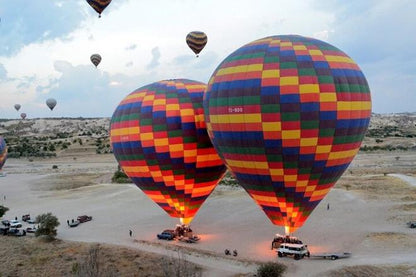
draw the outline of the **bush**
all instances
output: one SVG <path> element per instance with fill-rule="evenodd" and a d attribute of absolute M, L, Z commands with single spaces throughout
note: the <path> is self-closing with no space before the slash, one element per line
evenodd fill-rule
<path fill-rule="evenodd" d="M 0 217 L 2 217 L 9 209 L 10 208 L 0 205 Z"/>
<path fill-rule="evenodd" d="M 58 169 L 58 166 L 57 165 L 53 165 L 52 168 L 53 169 Z"/>
<path fill-rule="evenodd" d="M 284 275 L 282 274 L 286 271 L 287 267 L 286 265 L 281 264 L 272 262 L 268 262 L 260 266 L 257 270 L 257 276 L 262 277 L 279 277 Z"/>
<path fill-rule="evenodd" d="M 35 237 L 41 236 L 45 236 L 52 240 L 56 237 L 57 233 L 56 227 L 60 225 L 60 224 L 56 216 L 52 215 L 52 213 L 48 213 L 46 214 L 42 214 L 36 217 L 36 222 L 38 222 L 38 227 L 35 233 Z"/>
<path fill-rule="evenodd" d="M 121 170 L 117 170 L 114 174 L 111 180 L 112 180 L 112 183 L 133 183 L 129 177 Z"/>

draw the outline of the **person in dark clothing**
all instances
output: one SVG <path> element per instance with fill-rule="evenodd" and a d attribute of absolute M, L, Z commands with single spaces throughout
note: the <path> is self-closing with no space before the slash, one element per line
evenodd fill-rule
<path fill-rule="evenodd" d="M 129 234 L 131 238 L 132 236 L 132 230 L 129 230 Z"/>

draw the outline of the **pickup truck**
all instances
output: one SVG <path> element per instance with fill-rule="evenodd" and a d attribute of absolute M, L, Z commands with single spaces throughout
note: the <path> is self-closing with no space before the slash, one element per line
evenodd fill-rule
<path fill-rule="evenodd" d="M 83 216 L 78 216 L 77 219 L 80 223 L 84 223 L 85 222 L 90 221 L 92 220 L 92 216 L 82 215 Z"/>

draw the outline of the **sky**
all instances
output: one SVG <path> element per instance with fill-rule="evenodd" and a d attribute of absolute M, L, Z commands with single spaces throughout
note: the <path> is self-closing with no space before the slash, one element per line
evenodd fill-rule
<path fill-rule="evenodd" d="M 130 0 L 113 0 L 100 18 L 85 0 L 0 0 L 0 118 L 19 118 L 21 112 L 27 113 L 28 118 L 49 117 L 110 117 L 122 99 L 136 89 L 148 84 L 165 79 L 184 78 L 206 83 L 219 63 L 235 50 L 252 41 L 272 35 L 295 34 L 320 39 L 337 47 L 349 55 L 362 69 L 370 86 L 374 113 L 416 112 L 416 16 L 416 1 L 412 0 L 309 0 L 295 1 L 273 0 L 161 0 L 144 1 Z M 208 43 L 197 59 L 185 42 L 186 34 L 194 30 L 204 31 L 208 37 Z M 90 61 L 90 56 L 98 52 L 103 58 L 97 69 Z M 47 108 L 45 102 L 48 98 L 55 98 L 58 103 L 53 112 Z M 22 104 L 19 112 L 14 109 L 15 103 Z"/>

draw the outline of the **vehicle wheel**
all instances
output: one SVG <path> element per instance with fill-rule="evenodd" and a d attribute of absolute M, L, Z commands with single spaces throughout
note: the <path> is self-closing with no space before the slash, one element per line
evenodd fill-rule
<path fill-rule="evenodd" d="M 295 260 L 299 260 L 300 259 L 300 255 L 299 254 L 295 254 L 294 257 Z"/>
<path fill-rule="evenodd" d="M 278 257 L 283 257 L 283 254 L 280 252 L 278 252 Z"/>
<path fill-rule="evenodd" d="M 332 255 L 331 258 L 331 260 L 336 260 L 338 257 L 336 255 Z"/>

